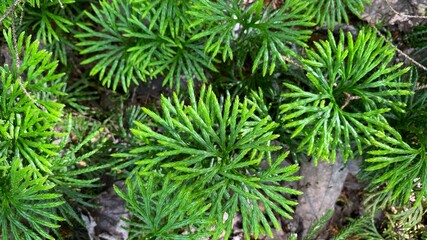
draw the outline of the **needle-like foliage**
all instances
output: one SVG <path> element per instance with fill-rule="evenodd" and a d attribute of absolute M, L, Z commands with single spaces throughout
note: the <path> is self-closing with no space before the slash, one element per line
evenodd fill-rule
<path fill-rule="evenodd" d="M 29 28 L 33 30 L 37 29 L 36 37 L 45 43 L 51 43 L 55 40 L 60 42 L 60 32 L 55 31 L 63 31 L 66 33 L 70 33 L 69 29 L 73 24 L 73 22 L 63 17 L 64 11 L 60 6 L 58 2 L 47 2 L 39 8 L 28 8 L 26 11 L 26 15 L 23 22 L 24 25 L 22 27 L 26 29 Z"/>
<path fill-rule="evenodd" d="M 375 134 L 379 131 L 396 132 L 385 120 L 384 114 L 391 109 L 403 111 L 404 103 L 390 100 L 391 96 L 400 95 L 408 95 L 412 93 L 409 88 L 412 84 L 396 81 L 409 69 L 401 69 L 402 64 L 390 65 L 395 51 L 371 30 L 366 29 L 359 31 L 356 42 L 350 33 L 344 34 L 341 30 L 338 43 L 330 31 L 328 41 L 315 42 L 316 49 L 307 49 L 307 59 L 303 61 L 304 67 L 307 72 L 308 83 L 305 88 L 292 83 L 284 83 L 290 91 L 282 95 L 288 101 L 281 105 L 281 111 L 283 115 L 284 127 L 292 131 L 292 137 L 302 137 L 298 150 L 304 150 L 316 159 L 330 160 L 335 161 L 337 150 L 341 152 L 344 160 L 354 157 L 356 151 L 361 155 L 364 146 L 371 144 L 374 139 L 378 138 Z"/>
<path fill-rule="evenodd" d="M 42 171 L 51 174 L 49 156 L 57 155 L 57 146 L 51 143 L 54 137 L 61 136 L 53 130 L 61 115 L 62 105 L 53 101 L 54 97 L 63 94 L 59 89 L 62 84 L 54 84 L 57 79 L 63 75 L 55 73 L 57 62 L 50 60 L 51 54 L 44 50 L 38 50 L 39 45 L 38 42 L 32 42 L 30 37 L 25 38 L 23 33 L 18 37 L 17 46 L 18 55 L 22 60 L 21 64 L 17 64 L 18 59 L 14 58 L 11 66 L 6 65 L 0 68 L 0 74 L 2 81 L 2 88 L 0 98 L 1 108 L 0 115 L 0 156 L 4 156 L 10 159 L 15 157 L 22 158 L 22 164 L 35 166 Z M 11 31 L 7 32 L 4 35 L 7 41 L 12 56 L 16 56 L 12 41 Z M 44 96 L 44 100 L 33 100 L 37 96 Z M 18 83 L 22 80 L 22 86 Z M 39 108 L 43 106 L 46 110 Z M 24 92 L 23 85 L 26 89 Z"/>
<path fill-rule="evenodd" d="M 197 18 L 192 24 L 194 26 L 201 26 L 204 30 L 194 35 L 192 39 L 207 38 L 204 50 L 214 58 L 217 54 L 222 54 L 222 60 L 233 59 L 236 53 L 239 59 L 245 59 L 250 51 L 253 62 L 252 72 L 255 72 L 260 66 L 264 75 L 273 73 L 278 62 L 285 67 L 287 65 L 282 55 L 293 56 L 296 54 L 291 49 L 291 44 L 297 44 L 301 46 L 307 46 L 305 42 L 309 37 L 311 31 L 302 28 L 313 25 L 310 15 L 304 13 L 309 3 L 305 1 L 293 0 L 285 1 L 284 6 L 277 10 L 274 10 L 268 7 L 264 10 L 264 1 L 258 1 L 246 7 L 243 6 L 243 1 L 236 0 L 228 1 L 223 0 L 217 1 L 200 0 L 195 3 L 189 13 Z"/>
<path fill-rule="evenodd" d="M 111 166 L 111 164 L 102 164 L 94 161 L 94 157 L 103 146 L 105 139 L 101 135 L 103 129 L 83 129 L 88 131 L 83 138 L 76 144 L 70 142 L 70 136 L 72 132 L 72 119 L 70 116 L 67 125 L 67 136 L 61 139 L 58 145 L 59 149 L 63 149 L 60 155 L 57 155 L 50 159 L 52 165 L 51 170 L 53 175 L 49 176 L 49 180 L 55 184 L 54 192 L 62 194 L 61 199 L 65 202 L 57 210 L 58 214 L 64 218 L 72 226 L 72 218 L 83 225 L 84 223 L 79 216 L 79 211 L 75 208 L 77 205 L 91 207 L 96 207 L 88 201 L 93 198 L 95 194 L 86 193 L 82 190 L 99 187 L 99 177 L 95 177 L 101 172 L 99 171 Z M 87 149 L 85 148 L 90 140 L 97 143 L 94 149 Z M 101 138 L 95 141 L 96 138 Z"/>
<path fill-rule="evenodd" d="M 291 219 L 292 207 L 296 204 L 283 195 L 301 194 L 300 192 L 280 185 L 283 182 L 299 180 L 297 176 L 292 175 L 298 171 L 298 165 L 283 166 L 282 164 L 287 154 L 283 154 L 277 157 L 272 157 L 272 152 L 281 149 L 270 142 L 278 137 L 272 133 L 278 125 L 268 116 L 262 118 L 257 115 L 258 106 L 253 101 L 245 98 L 242 102 L 238 97 L 234 100 L 228 95 L 224 98 L 218 98 L 209 87 L 202 86 L 199 97 L 196 97 L 191 81 L 188 87 L 190 99 L 189 106 L 179 100 L 176 93 L 171 100 L 162 96 L 161 115 L 145 108 L 143 110 L 157 125 L 156 130 L 140 122 L 135 122 L 135 127 L 132 132 L 141 145 L 126 153 L 116 154 L 117 157 L 123 157 L 135 164 L 133 171 L 140 176 L 155 174 L 172 174 L 171 180 L 181 182 L 182 186 L 189 187 L 196 198 L 206 198 L 206 204 L 212 204 L 206 215 L 216 220 L 213 238 L 218 239 L 224 230 L 226 239 L 231 234 L 233 218 L 240 213 L 243 221 L 243 227 L 247 240 L 252 235 L 256 238 L 261 234 L 272 235 L 270 223 L 276 228 L 281 228 L 276 214 Z M 265 166 L 260 165 L 265 161 Z"/>
<path fill-rule="evenodd" d="M 40 41 L 44 44 L 46 49 L 53 53 L 55 59 L 58 58 L 62 63 L 66 65 L 68 61 L 67 52 L 74 47 L 69 37 L 74 26 L 78 18 L 76 15 L 71 13 L 72 11 L 70 5 L 76 1 L 72 0 L 67 0 L 55 1 L 46 0 L 36 3 L 26 3 L 22 15 L 19 20 L 18 31 L 25 31 L 31 33 Z M 18 24 L 18 20 L 14 21 Z"/>
<path fill-rule="evenodd" d="M 56 228 L 60 227 L 59 222 L 65 220 L 71 225 L 72 218 L 82 223 L 76 209 L 71 206 L 78 204 L 92 206 L 86 202 L 91 196 L 80 191 L 85 188 L 96 187 L 98 178 L 83 179 L 83 175 L 105 168 L 110 165 L 100 164 L 92 166 L 79 166 L 79 162 L 85 161 L 89 162 L 90 157 L 100 149 L 101 145 L 89 152 L 80 152 L 82 147 L 98 135 L 99 130 L 90 134 L 78 144 L 69 144 L 69 139 L 71 122 L 68 123 L 67 133 L 60 132 L 60 127 L 63 105 L 54 101 L 58 97 L 65 94 L 60 90 L 64 84 L 60 81 L 63 74 L 56 73 L 57 61 L 51 61 L 51 53 L 39 49 L 39 42 L 31 40 L 31 36 L 26 38 L 24 32 L 17 38 L 15 46 L 11 30 L 3 32 L 11 54 L 12 58 L 8 64 L 0 67 L 0 200 L 1 204 L 0 223 L 0 238 L 5 239 L 57 239 Z"/>
<path fill-rule="evenodd" d="M 75 109 L 77 111 L 82 114 L 90 109 L 90 108 L 84 105 L 83 102 L 93 101 L 99 98 L 98 93 L 93 89 L 96 85 L 92 82 L 89 81 L 87 76 L 84 76 L 72 83 L 67 83 L 70 79 L 65 77 L 65 79 L 59 79 L 60 82 L 68 81 L 62 88 L 66 95 L 60 96 L 58 100 L 65 105 Z"/>
<path fill-rule="evenodd" d="M 362 219 L 336 238 L 352 237 L 355 230 L 368 231 L 359 238 L 389 238 L 418 227 L 426 210 L 427 184 L 427 86 L 423 78 L 395 63 L 394 50 L 380 33 L 366 28 L 350 33 L 337 31 L 355 15 L 359 17 L 369 0 L 292 0 L 278 1 L 214 0 L 3 0 L 0 4 L 0 21 L 3 34 L 0 52 L 0 239 L 60 239 L 69 237 L 69 229 L 78 240 L 76 226 L 84 227 L 80 214 L 92 207 L 95 194 L 102 190 L 100 178 L 126 179 L 126 186 L 114 189 L 126 202 L 130 215 L 126 221 L 131 239 L 228 239 L 234 234 L 236 220 L 240 219 L 242 239 L 257 239 L 265 235 L 273 236 L 273 228 L 280 228 L 283 218 L 291 218 L 299 191 L 292 189 L 289 182 L 299 180 L 297 163 L 304 158 L 333 161 L 339 152 L 345 161 L 358 155 L 364 159 L 360 175 L 368 184 L 366 194 L 366 211 L 396 209 L 378 235 L 372 221 Z M 425 48 L 425 27 L 419 27 L 407 36 L 408 42 L 419 49 L 420 58 Z M 306 238 L 314 238 L 330 216 L 331 212 L 310 229 Z M 149 88 L 135 86 L 154 79 L 163 81 L 163 88 L 154 84 Z M 152 100 L 154 106 L 140 105 L 142 98 Z M 281 151 L 282 147 L 289 148 L 294 159 L 288 158 L 288 152 Z M 330 31 L 327 36 L 321 36 L 326 24 Z M 417 228 L 415 239 L 426 235 Z M 165 95 L 156 100 L 157 90 Z M 400 226 L 403 230 L 394 232 L 393 226 Z M 210 81 L 209 85 L 193 84 Z M 188 94 L 184 95 L 180 88 L 185 88 Z M 112 166 L 115 171 L 105 172 Z M 58 68 L 57 57 L 62 63 Z M 111 88 L 115 93 L 99 85 Z"/>
<path fill-rule="evenodd" d="M 34 166 L 30 166 L 22 167 L 22 163 L 19 158 L 15 158 L 5 165 L 4 158 L 0 163 L 0 193 L 0 237 L 5 240 L 8 239 L 48 239 L 52 240 L 56 239 L 51 234 L 49 229 L 54 229 L 60 227 L 56 222 L 64 220 L 62 218 L 53 213 L 52 209 L 64 204 L 60 199 L 60 194 L 52 193 L 48 192 L 56 185 L 49 183 L 47 176 L 34 178 L 39 174 Z"/>
<path fill-rule="evenodd" d="M 359 17 L 362 12 L 363 14 L 364 7 L 366 4 L 370 4 L 372 2 L 369 0 L 311 0 L 310 3 L 310 11 L 315 15 L 315 19 L 318 25 L 323 25 L 325 22 L 329 28 L 332 29 L 334 28 L 336 24 L 341 24 L 343 21 L 347 24 L 349 24 L 349 18 L 347 12 L 349 11 L 355 15 Z"/>
<path fill-rule="evenodd" d="M 143 75 L 144 69 L 134 65 L 131 61 L 130 56 L 127 52 L 131 46 L 132 40 L 127 39 L 123 34 L 122 29 L 130 29 L 132 26 L 130 20 L 133 14 L 132 6 L 126 1 L 115 1 L 111 3 L 108 1 L 101 1 L 99 7 L 92 5 L 93 13 L 86 12 L 87 17 L 97 25 L 87 25 L 77 24 L 83 30 L 75 36 L 80 39 L 78 46 L 83 47 L 81 54 L 92 54 L 94 55 L 84 60 L 82 64 L 94 63 L 90 75 L 98 75 L 101 82 L 114 90 L 121 84 L 126 92 L 131 82 L 138 83 L 137 77 L 144 79 Z M 98 24 L 103 30 L 100 32 L 96 32 Z"/>
<path fill-rule="evenodd" d="M 425 25 L 421 25 L 419 26 L 414 26 L 414 27 L 411 32 L 408 32 L 405 37 L 406 42 L 412 47 L 416 49 L 412 55 L 418 62 L 424 65 L 427 60 L 426 56 L 425 58 L 425 54 L 427 47 L 427 26 Z"/>
<path fill-rule="evenodd" d="M 353 238 L 351 237 L 356 237 L 357 239 L 366 240 L 376 239 L 379 240 L 383 240 L 386 238 L 383 238 L 376 228 L 373 216 L 369 215 L 361 216 L 360 218 L 352 220 L 351 221 L 350 225 L 340 231 L 340 233 L 336 235 L 333 239 L 334 240 L 345 240 Z"/>
<path fill-rule="evenodd" d="M 54 239 L 51 230 L 59 227 L 58 222 L 64 220 L 55 213 L 55 209 L 64 203 L 60 198 L 60 194 L 51 192 L 55 186 L 48 178 L 48 174 L 52 174 L 52 164 L 49 158 L 58 155 L 58 147 L 51 142 L 62 134 L 53 131 L 61 115 L 62 105 L 53 101 L 55 97 L 63 93 L 58 90 L 62 85 L 54 83 L 62 75 L 55 73 L 57 62 L 50 60 L 51 54 L 44 50 L 39 50 L 39 42 L 31 41 L 31 37 L 25 37 L 23 32 L 14 43 L 11 29 L 4 31 L 4 36 L 8 45 L 10 54 L 13 58 L 10 62 L 0 68 L 0 155 L 2 171 L 0 177 L 0 200 L 1 204 L 0 223 L 1 227 L 0 236 L 4 239 Z"/>
<path fill-rule="evenodd" d="M 122 192 L 119 188 L 115 186 L 116 192 L 127 202 L 127 207 L 133 215 L 132 219 L 127 219 L 129 226 L 130 239 L 141 239 L 141 237 L 148 239 L 200 239 L 208 237 L 210 235 L 208 227 L 214 222 L 206 219 L 205 212 L 210 208 L 210 204 L 205 205 L 204 198 L 198 198 L 193 194 L 191 190 L 181 186 L 181 182 L 171 182 L 169 176 L 157 176 L 153 174 L 150 176 L 138 177 L 131 182 L 129 178 L 126 184 L 125 192 Z"/>
<path fill-rule="evenodd" d="M 399 207 L 408 207 L 409 202 L 413 210 L 423 205 L 427 194 L 427 123 L 426 119 L 427 115 L 427 91 L 423 88 L 418 89 L 418 83 L 419 78 L 416 70 L 412 69 L 406 78 L 399 78 L 400 82 L 408 82 L 412 84 L 415 94 L 410 96 L 395 96 L 392 100 L 404 102 L 406 106 L 405 112 L 392 111 L 386 116 L 400 134 L 382 136 L 374 143 L 375 149 L 368 151 L 369 157 L 366 159 L 364 179 L 371 181 L 368 189 L 372 192 L 376 192 L 381 188 L 378 198 L 384 200 L 375 204 L 375 200 L 370 202 L 371 207 L 376 208 L 379 204 L 385 206 L 389 204 Z"/>
<path fill-rule="evenodd" d="M 152 1 L 144 0 L 135 0 L 134 3 L 138 3 L 143 4 L 142 12 L 142 16 L 152 15 L 150 19 L 149 29 L 152 30 L 157 25 L 159 32 L 161 36 L 170 36 L 174 37 L 180 35 L 180 31 L 182 31 L 183 27 L 187 27 L 189 24 L 191 19 L 185 13 L 190 9 L 192 2 L 190 1 L 164 0 L 156 0 Z"/>
<path fill-rule="evenodd" d="M 208 70 L 215 71 L 212 61 L 203 51 L 203 42 L 190 39 L 193 33 L 188 31 L 189 27 L 187 23 L 190 19 L 184 20 L 185 12 L 189 5 L 188 1 L 157 1 L 149 3 L 145 1 L 136 1 L 132 2 L 121 0 L 112 2 L 102 0 L 99 7 L 92 6 L 94 13 L 87 12 L 86 15 L 97 25 L 89 26 L 79 24 L 83 31 L 75 36 L 80 39 L 78 46 L 84 47 L 80 54 L 89 54 L 94 55 L 81 62 L 85 64 L 94 63 L 90 75 L 98 75 L 102 83 L 115 90 L 120 86 L 126 91 L 132 83 L 138 85 L 140 81 L 145 81 L 149 78 L 164 74 L 164 84 L 168 83 L 172 87 L 180 88 L 180 80 L 183 75 L 190 79 L 194 77 L 199 80 L 206 80 L 207 78 L 204 72 Z M 96 31 L 99 27 L 102 31 Z"/>

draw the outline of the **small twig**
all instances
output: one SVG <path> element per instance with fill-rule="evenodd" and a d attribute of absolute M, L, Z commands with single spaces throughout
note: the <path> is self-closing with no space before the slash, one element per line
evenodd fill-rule
<path fill-rule="evenodd" d="M 63 2 L 62 4 L 61 0 L 58 0 L 58 4 L 59 3 L 61 8 L 63 9 L 64 7 Z"/>
<path fill-rule="evenodd" d="M 291 59 L 284 55 L 282 55 L 282 56 L 285 61 L 290 63 L 296 66 L 301 69 L 303 69 L 303 66 L 300 64 Z"/>
<path fill-rule="evenodd" d="M 421 68 L 426 71 L 427 71 L 427 67 L 424 66 L 408 55 L 398 48 L 389 40 L 374 26 L 372 26 L 376 31 L 379 36 L 383 38 L 386 42 L 390 44 L 393 48 L 407 59 L 417 66 Z"/>
<path fill-rule="evenodd" d="M 3 20 L 11 14 L 21 1 L 22 0 L 16 0 L 6 11 L 0 18 L 0 24 L 1 24 Z"/>
<path fill-rule="evenodd" d="M 427 71 L 427 67 L 424 66 L 414 59 L 412 58 L 401 50 L 390 41 L 374 26 L 372 26 L 376 31 L 379 36 L 381 37 L 394 48 L 397 52 L 403 56 L 408 60 L 412 62 L 412 63 L 425 71 Z M 421 90 L 427 88 L 427 85 L 421 85 L 417 83 L 416 88 L 416 90 Z"/>
<path fill-rule="evenodd" d="M 343 109 L 353 100 L 361 99 L 360 98 L 360 96 L 353 96 L 350 94 L 346 92 L 344 92 L 344 93 L 346 97 L 344 104 L 339 108 Z"/>
<path fill-rule="evenodd" d="M 427 19 L 427 16 L 413 15 L 409 15 L 403 14 L 394 9 L 391 5 L 389 1 L 390 0 L 386 0 L 386 2 L 388 6 L 394 13 L 403 17 L 411 18 L 426 19 Z"/>
<path fill-rule="evenodd" d="M 417 66 L 421 68 L 425 71 L 427 71 L 427 67 L 424 66 L 403 52 L 390 42 L 374 27 L 379 35 L 382 37 L 390 44 L 402 55 L 413 63 Z M 386 2 L 389 8 L 396 14 L 404 17 L 411 18 L 423 19 L 427 19 L 427 16 L 413 15 L 409 15 L 403 14 L 394 9 L 391 5 L 389 1 L 390 0 L 386 0 Z M 422 85 L 418 83 L 416 85 L 416 89 L 414 90 L 420 90 L 427 89 L 427 84 L 424 84 Z"/>
<path fill-rule="evenodd" d="M 16 62 L 16 67 L 18 71 L 21 66 L 21 62 L 19 56 L 17 45 L 16 31 L 14 21 L 15 20 L 13 14 L 12 16 L 12 22 L 11 26 L 12 30 L 12 36 L 13 46 L 15 54 Z"/>
<path fill-rule="evenodd" d="M 24 14 L 25 11 L 23 10 L 21 12 L 19 25 L 22 25 Z M 22 5 L 22 9 L 23 9 L 25 8 L 26 0 L 24 0 Z"/>
<path fill-rule="evenodd" d="M 19 70 L 21 66 L 21 62 L 19 56 L 17 45 L 16 31 L 15 26 L 14 16 L 12 14 L 12 21 L 11 25 L 12 31 L 12 36 L 13 46 L 15 54 L 15 60 L 17 75 L 17 80 L 19 85 L 25 94 L 35 105 L 41 109 L 41 110 L 46 111 L 46 108 L 37 102 L 29 93 L 26 89 L 22 82 L 22 79 L 19 73 Z"/>
<path fill-rule="evenodd" d="M 422 90 L 427 89 L 427 84 L 421 84 L 417 83 L 416 88 L 416 90 Z"/>

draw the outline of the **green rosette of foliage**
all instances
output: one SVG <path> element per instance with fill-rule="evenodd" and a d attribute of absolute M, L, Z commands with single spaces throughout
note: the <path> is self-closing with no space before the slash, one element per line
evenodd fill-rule
<path fill-rule="evenodd" d="M 359 32 L 356 41 L 349 31 L 346 35 L 341 31 L 337 42 L 330 31 L 328 40 L 314 43 L 315 49 L 307 49 L 307 57 L 303 62 L 303 67 L 307 72 L 307 84 L 283 83 L 290 90 L 282 95 L 286 102 L 280 106 L 285 129 L 292 132 L 291 138 L 301 137 L 298 148 L 305 151 L 316 160 L 320 159 L 334 162 L 337 152 L 341 152 L 344 160 L 354 157 L 356 152 L 361 155 L 365 146 L 371 145 L 374 140 L 378 139 L 377 134 L 387 132 L 396 133 L 396 130 L 389 125 L 383 115 L 392 109 L 403 112 L 405 104 L 399 101 L 392 101 L 392 97 L 398 95 L 411 95 L 410 83 L 400 82 L 396 80 L 410 69 L 401 69 L 402 63 L 390 65 L 394 55 L 394 49 L 377 36 L 373 30 L 364 29 Z"/>
<path fill-rule="evenodd" d="M 202 211 L 201 219 L 214 219 L 216 224 L 198 226 L 206 231 L 214 227 L 213 238 L 217 240 L 225 230 L 225 239 L 231 234 L 233 217 L 241 213 L 245 235 L 248 240 L 252 234 L 256 238 L 261 234 L 273 235 L 270 223 L 276 228 L 281 228 L 276 214 L 291 219 L 292 208 L 297 203 L 289 199 L 289 195 L 296 195 L 302 193 L 291 188 L 282 186 L 281 183 L 297 180 L 301 178 L 293 175 L 299 170 L 297 165 L 283 166 L 286 154 L 272 154 L 282 147 L 273 145 L 272 141 L 279 136 L 272 133 L 278 125 L 268 116 L 260 118 L 257 103 L 247 98 L 240 100 L 237 96 L 233 101 L 229 95 L 218 98 L 209 87 L 202 86 L 199 97 L 195 96 L 192 81 L 188 87 L 190 99 L 188 104 L 179 100 L 175 93 L 172 99 L 162 97 L 160 115 L 143 107 L 144 112 L 153 120 L 149 125 L 137 121 L 132 132 L 141 145 L 125 153 L 115 154 L 124 161 L 134 163 L 128 184 L 133 189 L 134 181 L 146 181 L 152 174 L 169 178 L 175 187 L 176 194 L 189 189 L 187 199 L 203 199 L 205 203 L 200 206 L 210 206 Z M 152 219 L 139 217 L 143 222 L 141 226 L 153 230 L 148 226 Z M 181 200 L 170 197 L 170 206 L 177 206 Z M 147 203 L 141 202 L 141 206 L 146 208 L 146 212 L 151 211 Z M 135 209 L 131 203 L 131 212 Z M 179 185 L 175 186 L 176 181 Z"/>

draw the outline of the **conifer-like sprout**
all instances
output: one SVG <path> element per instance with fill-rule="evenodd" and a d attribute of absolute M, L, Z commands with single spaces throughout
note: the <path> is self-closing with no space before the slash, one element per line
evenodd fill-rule
<path fill-rule="evenodd" d="M 163 177 L 170 177 L 170 180 L 180 184 L 176 191 L 180 192 L 182 188 L 191 189 L 189 199 L 205 199 L 203 206 L 210 204 L 210 208 L 206 210 L 206 219 L 215 219 L 213 238 L 217 240 L 225 230 L 225 240 L 229 237 L 232 230 L 233 218 L 238 214 L 242 214 L 243 229 L 248 240 L 252 234 L 256 239 L 260 234 L 273 236 L 270 223 L 276 228 L 280 228 L 279 217 L 291 218 L 292 208 L 297 203 L 285 197 L 302 193 L 280 184 L 301 179 L 293 175 L 299 170 L 297 165 L 282 166 L 287 154 L 273 154 L 281 148 L 270 143 L 279 136 L 272 132 L 278 126 L 269 116 L 263 117 L 258 116 L 259 107 L 256 100 L 235 98 L 234 100 L 228 95 L 222 99 L 216 96 L 210 87 L 203 86 L 198 97 L 194 94 L 194 87 L 190 81 L 188 88 L 190 100 L 188 105 L 178 99 L 175 93 L 172 99 L 162 97 L 160 115 L 146 108 L 142 108 L 157 126 L 155 130 L 142 122 L 135 122 L 135 128 L 131 130 L 140 145 L 134 148 L 128 153 L 120 153 L 114 155 L 135 164 L 129 178 L 132 184 L 134 178 L 145 178 L 153 174 Z M 149 229 L 150 218 L 139 218 L 144 220 L 142 227 Z M 175 206 L 179 203 L 171 202 L 168 204 Z M 205 230 L 213 227 L 204 225 Z M 148 207 L 147 202 L 140 207 Z"/>
<path fill-rule="evenodd" d="M 355 149 L 362 155 L 365 144 L 372 144 L 373 140 L 377 138 L 379 132 L 396 132 L 385 120 L 384 114 L 391 109 L 403 111 L 404 103 L 390 100 L 391 96 L 413 94 L 408 88 L 412 84 L 401 82 L 396 82 L 397 78 L 405 73 L 409 69 L 401 69 L 401 64 L 389 66 L 394 54 L 393 48 L 386 44 L 382 38 L 377 38 L 374 31 L 367 29 L 359 31 L 356 42 L 350 33 L 341 32 L 337 43 L 330 31 L 328 41 L 315 42 L 315 50 L 307 49 L 307 59 L 302 62 L 307 73 L 308 81 L 306 88 L 290 83 L 284 83 L 290 92 L 282 94 L 286 101 L 281 107 L 285 129 L 289 129 L 292 133 L 292 138 L 300 138 L 299 150 L 303 150 L 316 159 L 330 160 L 334 161 L 338 151 L 342 152 L 344 160 L 355 156 Z"/>

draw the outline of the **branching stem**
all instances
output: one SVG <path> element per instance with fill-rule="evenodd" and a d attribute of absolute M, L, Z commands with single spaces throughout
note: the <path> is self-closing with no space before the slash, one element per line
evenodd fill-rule
<path fill-rule="evenodd" d="M 61 8 L 63 9 L 64 7 L 63 2 L 62 4 L 61 0 L 58 0 L 58 2 Z"/>
<path fill-rule="evenodd" d="M 13 46 L 15 54 L 15 56 L 16 62 L 15 60 L 17 75 L 17 80 L 19 85 L 27 97 L 38 107 L 44 111 L 46 111 L 46 108 L 37 102 L 29 93 L 26 89 L 22 82 L 22 79 L 19 73 L 19 70 L 21 66 L 21 63 L 17 46 L 17 41 L 15 23 L 15 19 L 13 14 L 12 16 L 12 21 L 11 25 L 12 31 L 12 36 Z M 21 0 L 17 0 L 19 1 Z"/>
<path fill-rule="evenodd" d="M 301 69 L 303 69 L 303 66 L 300 64 L 291 59 L 284 55 L 282 55 L 282 56 L 285 61 L 290 63 L 296 66 Z"/>
<path fill-rule="evenodd" d="M 391 5 L 389 1 L 390 0 L 386 0 L 386 2 L 388 6 L 394 13 L 403 17 L 411 18 L 426 19 L 427 19 L 427 16 L 413 15 L 409 15 L 403 14 L 394 9 Z"/>
<path fill-rule="evenodd" d="M 427 68 L 415 60 L 410 57 L 399 49 L 385 38 L 378 30 L 374 27 L 379 35 L 382 37 L 389 43 L 401 54 L 410 61 L 414 63 L 417 66 L 426 71 L 427 71 Z M 394 9 L 391 5 L 389 1 L 390 0 L 386 0 L 386 2 L 389 8 L 397 15 L 409 18 L 426 19 L 427 19 L 427 16 L 413 15 L 409 15 L 403 14 Z M 420 90 L 427 89 L 427 84 L 421 84 L 417 83 L 416 88 L 416 90 Z"/>
<path fill-rule="evenodd" d="M 360 98 L 360 96 L 353 96 L 349 93 L 345 92 L 344 93 L 346 97 L 344 104 L 339 108 L 343 109 L 353 100 L 361 99 Z"/>
<path fill-rule="evenodd" d="M 376 31 L 379 36 L 380 36 L 388 43 L 400 54 L 406 58 L 408 60 L 418 67 L 424 70 L 425 71 L 427 71 L 427 67 L 424 66 L 414 59 L 412 58 L 401 50 L 396 46 L 381 33 L 376 27 L 372 25 L 372 26 Z M 417 82 L 416 89 L 417 90 L 422 90 L 427 88 L 427 84 L 422 85 L 418 83 Z"/>
<path fill-rule="evenodd" d="M 0 18 L 0 24 L 1 24 L 3 20 L 11 14 L 22 0 L 15 0 L 15 1 L 6 11 Z"/>
<path fill-rule="evenodd" d="M 396 46 L 381 33 L 376 27 L 372 25 L 372 27 L 376 30 L 377 34 L 381 37 L 388 43 L 398 52 L 402 55 L 407 59 L 417 66 L 426 71 L 427 71 L 427 67 L 424 66 L 418 62 L 414 59 L 412 58 L 401 50 Z"/>

